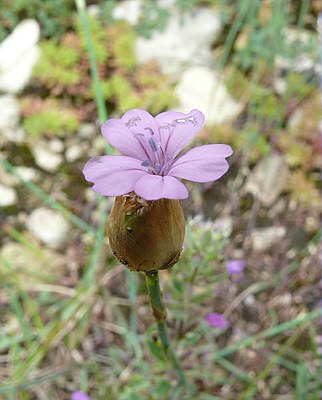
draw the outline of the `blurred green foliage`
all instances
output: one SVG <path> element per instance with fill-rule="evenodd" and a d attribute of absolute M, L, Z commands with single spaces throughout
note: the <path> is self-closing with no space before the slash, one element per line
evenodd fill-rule
<path fill-rule="evenodd" d="M 296 380 L 296 394 L 305 398 L 318 398 L 320 373 L 316 373 L 315 355 L 309 353 L 317 342 L 312 319 L 297 324 L 294 315 L 310 315 L 308 298 L 315 288 L 307 281 L 310 273 L 316 279 L 313 259 L 302 259 L 302 252 L 312 253 L 312 243 L 303 241 L 283 258 L 285 251 L 270 249 L 261 257 L 245 249 L 249 264 L 244 281 L 233 283 L 228 276 L 224 263 L 234 245 L 241 248 L 244 235 L 239 221 L 252 224 L 253 210 L 249 216 L 242 184 L 253 166 L 273 150 L 283 155 L 290 171 L 287 187 L 279 199 L 286 202 L 287 212 L 272 219 L 261 209 L 260 223 L 291 223 L 295 232 L 302 213 L 317 221 L 320 210 L 319 178 L 320 162 L 320 95 L 316 89 L 316 81 L 309 75 L 285 69 L 277 74 L 272 63 L 281 55 L 294 66 L 300 54 L 316 54 L 316 31 L 304 42 L 299 38 L 290 43 L 286 41 L 282 30 L 290 26 L 303 29 L 308 1 L 214 0 L 175 0 L 175 7 L 188 12 L 196 5 L 221 6 L 223 26 L 222 39 L 215 46 L 216 54 L 223 57 L 228 91 L 243 104 L 243 111 L 234 123 L 203 129 L 201 134 L 206 142 L 227 143 L 234 148 L 227 188 L 241 181 L 234 193 L 234 220 L 233 234 L 225 236 L 211 223 L 189 218 L 184 253 L 172 272 L 162 272 L 172 340 L 183 360 L 190 378 L 199 386 L 198 400 L 217 399 L 229 390 L 227 397 L 261 398 L 259 381 L 264 383 L 266 395 L 273 397 L 285 390 L 290 396 Z M 104 226 L 104 219 L 92 210 L 92 200 L 86 199 L 76 164 L 77 173 L 72 176 L 67 168 L 53 179 L 42 171 L 37 183 L 21 181 L 30 190 L 24 211 L 16 221 L 20 230 L 25 213 L 45 202 L 73 221 L 77 229 L 86 229 L 83 235 L 73 231 L 64 249 L 69 258 L 63 271 L 45 278 L 39 273 L 46 264 L 58 271 L 50 254 L 42 254 L 44 246 L 38 245 L 35 252 L 38 260 L 31 259 L 21 247 L 31 244 L 29 231 L 18 237 L 11 233 L 10 239 L 19 242 L 22 256 L 21 270 L 13 274 L 18 259 L 0 259 L 6 268 L 0 269 L 2 275 L 5 322 L 0 346 L 3 353 L 3 372 L 11 379 L 0 386 L 0 396 L 34 398 L 38 385 L 51 399 L 67 395 L 67 391 L 82 389 L 98 399 L 170 399 L 186 397 L 173 394 L 173 384 L 155 341 L 148 340 L 155 331 L 144 301 L 145 290 L 141 280 L 136 301 L 124 297 L 128 287 L 120 272 L 106 279 L 116 264 L 109 254 L 105 263 L 100 260 L 96 230 L 98 219 Z M 30 92 L 20 95 L 24 130 L 33 138 L 70 135 L 76 132 L 81 121 L 94 121 L 96 116 L 89 58 L 82 29 L 74 13 L 74 2 L 64 0 L 2 0 L 0 14 L 0 41 L 23 17 L 36 18 L 42 26 L 41 59 L 35 70 Z M 176 100 L 169 78 L 161 75 L 158 65 L 152 62 L 139 67 L 135 59 L 134 44 L 137 34 L 148 36 L 166 26 L 171 13 L 157 1 L 145 0 L 142 6 L 142 14 L 137 28 L 108 18 L 91 18 L 89 22 L 106 104 L 110 114 L 120 114 L 133 107 L 147 108 L 153 115 L 175 106 Z M 237 300 L 241 303 L 228 315 L 233 328 L 224 334 L 215 330 L 203 320 L 208 311 L 225 312 Z M 194 185 L 191 198 L 195 201 L 193 212 L 199 213 L 202 208 L 200 187 Z M 101 6 L 110 17 L 117 0 L 90 1 Z M 222 215 L 231 200 L 228 196 L 214 206 L 213 216 Z M 61 354 L 66 354 L 67 369 L 46 375 L 52 365 L 61 365 Z M 299 339 L 304 340 L 307 370 L 303 369 L 303 348 L 298 351 L 294 343 Z M 285 303 L 280 294 L 300 298 L 288 307 L 284 317 Z M 27 277 L 34 274 L 42 288 L 31 288 Z M 69 351 L 78 353 L 79 364 L 70 364 Z M 71 185 L 79 198 L 76 203 L 67 195 Z M 138 331 L 133 330 L 130 322 L 133 315 L 138 315 Z M 282 90 L 276 90 L 276 78 L 283 80 Z M 15 146 L 10 155 L 16 162 L 19 158 Z M 268 288 L 257 293 L 248 292 L 257 287 Z M 44 282 L 58 285 L 46 288 Z M 290 321 L 282 330 L 284 318 Z M 27 144 L 19 150 L 26 154 Z M 294 202 L 298 208 L 291 214 Z M 252 304 L 245 302 L 253 296 Z M 63 199 L 65 207 L 56 199 Z M 70 263 L 76 267 L 70 272 Z M 276 261 L 278 274 L 273 268 Z"/>
<path fill-rule="evenodd" d="M 170 12 L 168 8 L 153 0 L 147 0 L 142 2 L 140 18 L 139 22 L 136 27 L 136 30 L 138 34 L 143 36 L 149 38 L 154 31 L 161 31 L 165 29 L 167 23 L 170 16 Z"/>
<path fill-rule="evenodd" d="M 75 9 L 75 4 L 74 0 L 17 0 L 13 1 L 9 0 L 2 0 L 0 10 L 0 42 L 5 38 L 7 34 L 11 32 L 21 19 L 31 18 L 35 19 L 40 23 L 42 36 L 48 38 L 53 38 L 58 39 L 65 33 L 72 23 L 72 16 Z"/>
<path fill-rule="evenodd" d="M 136 35 L 133 29 L 126 22 L 119 22 L 107 27 L 97 18 L 92 17 L 89 19 L 93 44 L 97 58 L 98 70 L 105 99 L 109 108 L 114 108 L 118 113 L 123 113 L 127 110 L 136 107 L 147 108 L 153 113 L 157 113 L 173 106 L 177 102 L 172 89 L 168 83 L 166 77 L 161 75 L 157 65 L 153 64 L 140 67 L 137 64 L 134 51 L 134 46 Z M 70 107 L 76 107 L 94 99 L 94 90 L 90 75 L 90 64 L 85 50 L 86 46 L 84 35 L 78 21 L 76 21 L 75 32 L 67 32 L 62 38 L 59 44 L 53 39 L 42 41 L 41 46 L 42 52 L 40 60 L 34 70 L 34 76 L 41 85 L 48 90 L 49 96 L 61 96 L 69 102 Z M 39 118 L 39 124 L 52 117 L 47 112 L 39 116 L 35 115 L 32 119 L 33 128 Z M 84 115 L 84 119 L 93 119 L 93 115 L 88 116 Z M 28 128 L 31 123 L 28 118 Z M 47 125 L 53 125 L 50 120 Z M 53 128 L 50 132 L 57 132 Z"/>
<path fill-rule="evenodd" d="M 63 45 L 59 45 L 53 40 L 49 40 L 41 43 L 40 50 L 41 48 L 41 61 L 34 68 L 33 73 L 35 77 L 46 83 L 46 86 L 51 89 L 58 86 L 69 87 L 80 83 L 82 78 L 81 73 L 78 67 L 81 57 L 79 51 L 75 48 L 67 44 Z"/>
<path fill-rule="evenodd" d="M 24 119 L 23 126 L 27 133 L 32 137 L 37 138 L 45 135 L 48 136 L 62 136 L 66 134 L 74 133 L 79 126 L 79 121 L 76 115 L 71 112 L 57 107 L 49 110 L 45 110 Z"/>

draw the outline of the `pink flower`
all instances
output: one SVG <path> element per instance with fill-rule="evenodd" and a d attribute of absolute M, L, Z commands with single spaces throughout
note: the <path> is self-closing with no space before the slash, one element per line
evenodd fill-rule
<path fill-rule="evenodd" d="M 226 264 L 227 271 L 229 275 L 243 275 L 243 272 L 246 265 L 245 261 L 241 259 L 233 259 L 227 261 Z"/>
<path fill-rule="evenodd" d="M 77 391 L 72 393 L 71 400 L 90 400 L 90 399 L 84 392 L 80 391 Z"/>
<path fill-rule="evenodd" d="M 208 313 L 205 318 L 207 322 L 211 325 L 216 328 L 225 329 L 229 326 L 229 322 L 226 319 L 222 314 L 214 313 Z"/>
<path fill-rule="evenodd" d="M 98 193 L 108 196 L 120 196 L 133 191 L 139 196 L 147 200 L 157 200 L 162 198 L 177 199 L 184 199 L 188 197 L 188 191 L 186 187 L 178 178 L 185 179 L 196 182 L 210 182 L 219 179 L 229 168 L 225 158 L 233 154 L 230 146 L 223 144 L 210 144 L 194 148 L 186 152 L 181 152 L 192 140 L 201 129 L 204 123 L 204 116 L 199 110 L 193 110 L 187 114 L 176 112 L 165 112 L 153 117 L 146 110 L 134 109 L 125 113 L 121 119 L 109 119 L 102 125 L 102 133 L 111 145 L 124 155 L 118 156 L 103 156 L 90 159 L 83 170 L 86 180 L 94 183 L 93 189 Z"/>

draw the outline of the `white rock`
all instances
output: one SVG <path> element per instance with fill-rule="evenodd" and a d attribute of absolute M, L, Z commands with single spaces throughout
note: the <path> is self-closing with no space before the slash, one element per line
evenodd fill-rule
<path fill-rule="evenodd" d="M 233 220 L 231 217 L 227 216 L 228 217 L 222 217 L 215 220 L 213 224 L 213 229 L 216 231 L 220 232 L 222 236 L 227 237 L 228 237 L 231 235 L 233 226 Z"/>
<path fill-rule="evenodd" d="M 177 12 L 173 12 L 168 21 L 165 30 L 161 32 L 154 31 L 150 39 L 139 37 L 135 46 L 136 56 L 139 63 L 144 63 L 150 60 L 158 60 L 162 73 L 171 74 L 181 74 L 184 67 L 188 65 L 209 65 L 213 58 L 211 48 L 212 43 L 218 35 L 222 27 L 219 14 L 212 10 L 205 8 L 194 9 L 191 14 L 187 14 L 181 15 Z"/>
<path fill-rule="evenodd" d="M 47 245 L 54 248 L 58 247 L 66 240 L 69 229 L 69 223 L 63 218 L 61 214 L 48 208 L 43 207 L 37 209 L 32 212 L 28 219 L 27 223 L 27 227 L 32 234 L 41 241 Z"/>
<path fill-rule="evenodd" d="M 307 30 L 303 29 L 302 30 L 295 28 L 285 28 L 281 31 L 285 42 L 289 48 L 293 48 L 296 53 L 288 57 L 287 55 L 277 56 L 275 62 L 278 69 L 294 71 L 301 73 L 308 71 L 313 71 L 317 74 L 321 74 L 322 69 L 321 66 L 319 52 L 320 43 L 317 35 Z"/>
<path fill-rule="evenodd" d="M 0 184 L 0 207 L 5 207 L 13 205 L 17 202 L 17 196 L 16 191 L 12 188 Z"/>
<path fill-rule="evenodd" d="M 81 145 L 77 144 L 73 144 L 68 147 L 65 153 L 66 160 L 71 163 L 75 161 L 80 158 L 83 155 L 84 151 Z"/>
<path fill-rule="evenodd" d="M 19 104 L 15 96 L 9 95 L 0 96 L 0 144 L 6 141 L 10 141 L 14 142 L 19 143 L 24 139 L 24 131 L 20 128 L 18 126 L 20 118 L 20 109 Z"/>
<path fill-rule="evenodd" d="M 31 150 L 35 159 L 37 165 L 49 172 L 55 172 L 63 160 L 63 156 L 61 154 L 57 153 L 56 153 L 51 150 L 43 143 L 36 143 L 31 146 Z"/>
<path fill-rule="evenodd" d="M 25 180 L 34 182 L 35 181 L 39 178 L 39 171 L 36 170 L 36 169 L 29 167 L 21 166 L 17 166 L 15 169 L 18 174 Z"/>
<path fill-rule="evenodd" d="M 124 0 L 126 1 L 119 2 L 118 1 L 114 8 L 113 6 L 112 16 L 114 19 L 119 20 L 126 20 L 129 24 L 134 25 L 135 25 L 139 22 L 139 18 L 141 14 L 141 10 L 142 2 L 141 0 Z"/>
<path fill-rule="evenodd" d="M 89 139 L 94 137 L 97 133 L 99 129 L 97 129 L 96 125 L 89 123 L 83 123 L 79 128 L 78 132 L 78 136 L 83 139 Z"/>
<path fill-rule="evenodd" d="M 39 56 L 39 49 L 37 46 L 40 31 L 39 24 L 34 20 L 25 20 L 20 22 L 14 30 L 0 45 L 0 90 L 10 93 L 19 93 L 27 84 L 31 76 L 32 69 L 38 60 Z"/>
<path fill-rule="evenodd" d="M 274 245 L 280 242 L 282 238 L 286 235 L 286 229 L 282 226 L 277 226 L 279 227 L 259 228 L 254 230 L 251 236 L 251 240 L 253 249 L 257 251 L 264 251 L 270 248 Z"/>
<path fill-rule="evenodd" d="M 15 186 L 18 182 L 19 181 L 0 164 L 0 183 L 7 187 L 11 187 Z"/>
<path fill-rule="evenodd" d="M 64 144 L 62 140 L 55 138 L 56 139 L 51 139 L 48 143 L 48 148 L 53 152 L 58 153 L 63 151 L 64 149 Z"/>
<path fill-rule="evenodd" d="M 30 289 L 30 284 L 40 283 L 39 284 L 58 282 L 57 280 L 61 279 L 66 263 L 66 257 L 56 252 L 52 249 L 46 248 L 39 249 L 37 253 L 24 245 L 16 242 L 6 242 L 0 250 L 0 257 L 8 261 L 8 263 L 13 270 L 12 272 L 20 285 L 24 288 Z"/>
<path fill-rule="evenodd" d="M 269 207 L 276 201 L 281 193 L 284 189 L 287 183 L 287 179 L 289 174 L 289 170 L 283 157 L 277 153 L 273 153 L 258 163 L 254 170 L 250 173 L 245 186 L 246 190 L 251 193 L 261 201 L 263 205 Z"/>
<path fill-rule="evenodd" d="M 217 73 L 209 68 L 200 66 L 198 67 L 191 67 L 184 72 L 181 79 L 176 88 L 176 94 L 179 100 L 179 107 L 181 111 L 188 112 L 195 108 L 199 109 L 205 114 L 206 120 L 206 124 L 210 125 L 223 123 L 232 119 L 240 113 L 242 107 L 231 97 L 222 83 Z"/>

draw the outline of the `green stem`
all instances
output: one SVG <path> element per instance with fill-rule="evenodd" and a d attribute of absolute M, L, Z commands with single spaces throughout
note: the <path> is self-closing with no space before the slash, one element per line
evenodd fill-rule
<path fill-rule="evenodd" d="M 181 365 L 178 359 L 173 351 L 171 350 L 170 343 L 167 332 L 166 321 L 166 312 L 162 298 L 159 282 L 159 278 L 158 271 L 147 271 L 146 274 L 146 283 L 150 300 L 151 305 L 153 314 L 157 324 L 159 336 L 161 343 L 166 359 L 171 362 L 178 375 L 178 379 L 180 384 L 186 385 L 186 379 Z"/>

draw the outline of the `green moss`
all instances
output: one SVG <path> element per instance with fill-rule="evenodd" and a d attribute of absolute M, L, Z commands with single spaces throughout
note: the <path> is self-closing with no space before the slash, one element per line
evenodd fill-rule
<path fill-rule="evenodd" d="M 70 86 L 78 84 L 81 82 L 81 73 L 78 67 L 80 60 L 80 55 L 77 49 L 68 46 L 58 45 L 54 40 L 49 40 L 41 43 L 41 57 L 33 72 L 34 76 L 44 83 L 47 87 L 52 88 L 58 86 Z"/>
<path fill-rule="evenodd" d="M 285 106 L 277 96 L 276 94 L 269 89 L 264 87 L 257 86 L 251 88 L 250 95 L 251 100 L 249 108 L 251 113 L 255 117 L 260 120 L 276 121 L 280 121 L 284 118 L 285 112 Z"/>
<path fill-rule="evenodd" d="M 175 106 L 176 102 L 172 87 L 168 84 L 168 79 L 160 73 L 158 65 L 151 63 L 144 67 L 137 67 L 134 49 L 136 35 L 131 26 L 124 22 L 115 23 L 106 29 L 99 20 L 91 17 L 90 26 L 93 44 L 98 63 L 98 68 L 105 100 L 120 113 L 136 107 L 145 108 L 155 114 Z M 90 64 L 86 54 L 86 42 L 78 20 L 76 21 L 75 32 L 66 33 L 59 45 L 51 40 L 41 43 L 42 56 L 34 71 L 34 75 L 49 91 L 53 96 L 61 95 L 67 100 L 71 107 L 75 104 L 79 106 L 94 99 L 94 91 L 90 73 Z M 36 123 L 42 118 L 34 116 L 26 120 L 27 128 L 32 132 L 42 130 Z M 45 115 L 46 120 L 51 116 Z M 53 133 L 58 129 L 52 128 Z M 33 129 L 29 128 L 30 123 Z"/>
<path fill-rule="evenodd" d="M 293 99 L 295 98 L 300 101 L 309 95 L 317 86 L 318 82 L 314 81 L 308 82 L 303 75 L 295 72 L 292 72 L 287 75 L 286 80 L 286 90 L 284 96 L 289 99 Z"/>
<path fill-rule="evenodd" d="M 313 209 L 318 211 L 320 208 L 320 194 L 314 182 L 308 178 L 306 174 L 302 170 L 298 170 L 293 172 L 290 176 L 288 180 L 288 189 L 291 193 L 292 199 L 301 206 L 309 209 Z"/>
<path fill-rule="evenodd" d="M 135 68 L 136 64 L 136 59 L 134 51 L 135 40 L 136 36 L 134 31 L 126 24 L 123 23 L 114 38 L 111 44 L 114 58 L 115 58 L 115 65 L 119 68 L 127 72 L 131 71 Z"/>
<path fill-rule="evenodd" d="M 173 92 L 172 88 L 160 88 L 160 90 L 152 91 L 146 94 L 144 101 L 147 107 L 150 111 L 154 115 L 159 113 L 167 109 L 173 108 L 177 103 L 177 99 Z"/>
<path fill-rule="evenodd" d="M 111 92 L 116 105 L 117 110 L 121 113 L 123 113 L 131 108 L 142 107 L 142 103 L 139 97 L 135 93 L 131 85 L 127 79 L 122 76 L 118 75 L 114 75 L 110 81 Z"/>
<path fill-rule="evenodd" d="M 73 133 L 77 130 L 79 126 L 79 122 L 77 118 L 73 113 L 69 111 L 63 110 L 57 108 L 57 109 L 46 110 L 39 113 L 31 116 L 27 118 L 23 121 L 23 126 L 29 136 L 36 137 L 36 138 L 44 135 L 61 136 L 67 133 Z"/>
<path fill-rule="evenodd" d="M 108 39 L 106 30 L 101 21 L 91 15 L 89 18 L 89 25 L 91 36 L 91 38 L 96 58 L 98 65 L 105 64 L 107 61 L 109 56 L 107 43 Z M 84 33 L 79 17 L 76 22 L 76 30 L 77 34 L 80 39 L 80 46 L 83 54 L 87 54 L 87 45 Z"/>

